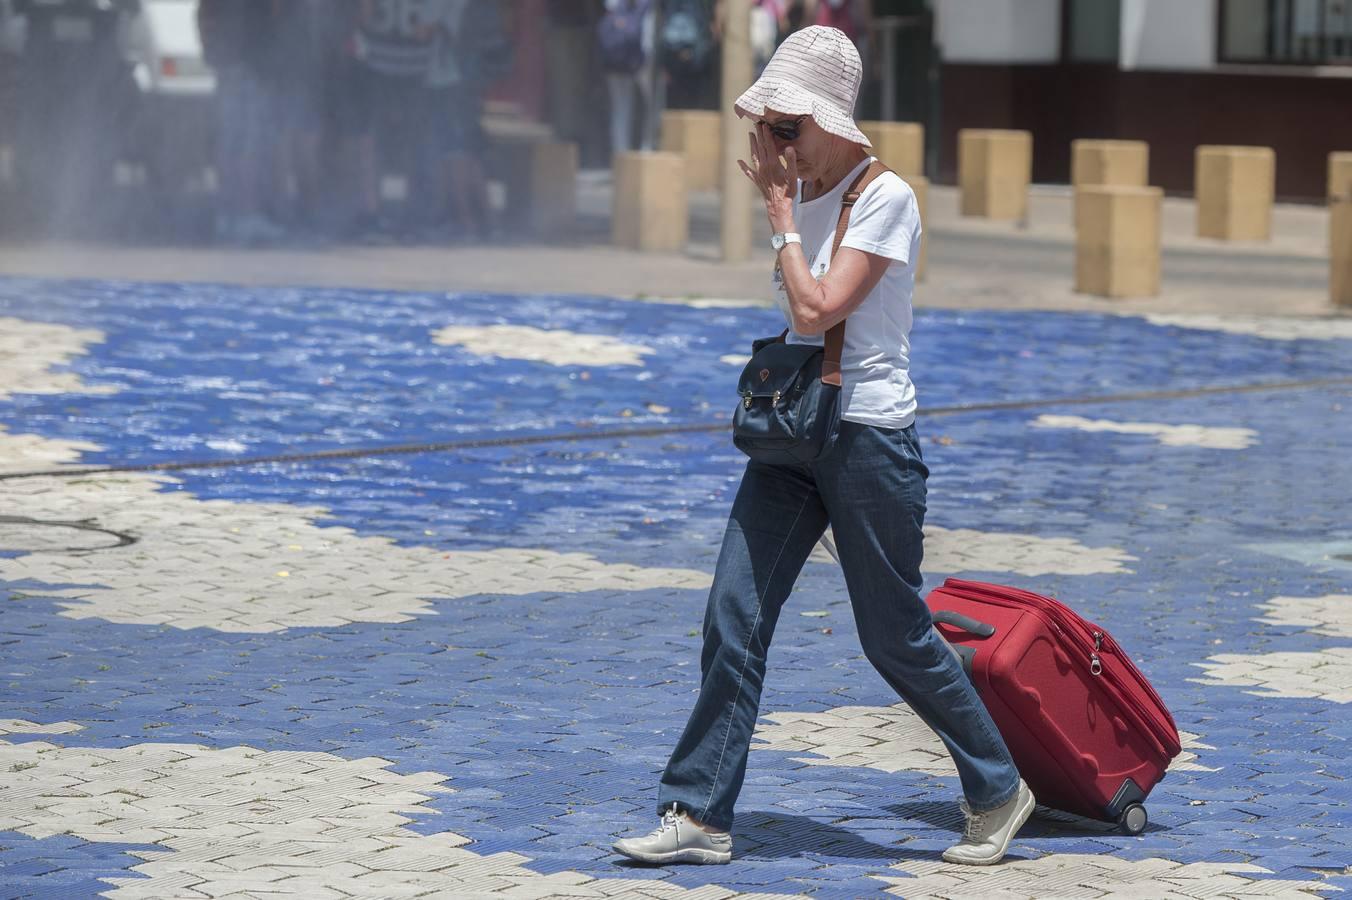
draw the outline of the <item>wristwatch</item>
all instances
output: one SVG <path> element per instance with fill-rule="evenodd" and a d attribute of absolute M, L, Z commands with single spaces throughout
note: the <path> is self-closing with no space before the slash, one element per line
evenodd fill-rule
<path fill-rule="evenodd" d="M 801 244 L 801 235 L 797 233 L 774 233 L 771 237 L 770 244 L 773 250 L 777 253 L 783 249 L 788 244 L 793 243 L 797 243 Z"/>

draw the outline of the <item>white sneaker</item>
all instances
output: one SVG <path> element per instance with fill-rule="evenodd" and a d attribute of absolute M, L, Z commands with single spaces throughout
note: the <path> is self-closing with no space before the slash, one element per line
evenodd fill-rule
<path fill-rule="evenodd" d="M 732 855 L 732 839 L 729 833 L 710 833 L 692 821 L 673 805 L 672 809 L 664 813 L 658 828 L 645 837 L 625 839 L 616 842 L 612 847 L 616 852 L 641 862 L 657 864 L 678 863 L 711 864 L 728 864 Z"/>
<path fill-rule="evenodd" d="M 1021 778 L 1014 798 L 996 809 L 982 812 L 973 812 L 964 801 L 961 805 L 967 819 L 962 841 L 944 851 L 942 859 L 951 863 L 973 865 L 993 865 L 1003 858 L 1013 838 L 1035 809 L 1035 798 Z"/>

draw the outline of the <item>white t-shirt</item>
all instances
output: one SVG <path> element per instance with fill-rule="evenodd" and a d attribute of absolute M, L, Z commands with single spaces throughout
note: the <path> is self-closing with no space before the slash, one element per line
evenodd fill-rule
<path fill-rule="evenodd" d="M 914 190 L 895 174 L 887 171 L 870 183 L 853 207 L 842 245 L 893 260 L 877 286 L 848 317 L 842 359 L 842 419 L 887 428 L 905 428 L 914 422 L 916 408 L 915 390 L 909 376 L 910 342 L 915 267 L 922 231 Z M 794 204 L 794 215 L 812 275 L 820 279 L 828 269 L 843 193 L 871 160 L 862 161 L 832 191 L 803 202 L 801 184 Z M 787 294 L 776 272 L 775 299 L 791 326 Z M 825 335 L 805 336 L 790 330 L 787 343 L 823 345 Z"/>

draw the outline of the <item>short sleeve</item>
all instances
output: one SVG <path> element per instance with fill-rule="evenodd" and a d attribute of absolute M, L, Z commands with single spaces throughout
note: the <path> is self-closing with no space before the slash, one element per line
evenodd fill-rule
<path fill-rule="evenodd" d="M 908 264 L 914 239 L 921 231 L 917 200 L 911 187 L 894 173 L 885 172 L 869 185 L 853 208 L 841 246 L 855 249 Z"/>

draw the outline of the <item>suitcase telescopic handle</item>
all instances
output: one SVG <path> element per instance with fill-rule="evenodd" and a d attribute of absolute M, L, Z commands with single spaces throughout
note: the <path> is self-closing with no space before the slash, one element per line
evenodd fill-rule
<path fill-rule="evenodd" d="M 996 629 L 993 625 L 979 621 L 968 616 L 949 610 L 939 610 L 932 613 L 933 622 L 949 625 L 983 638 L 991 637 L 996 633 Z"/>

